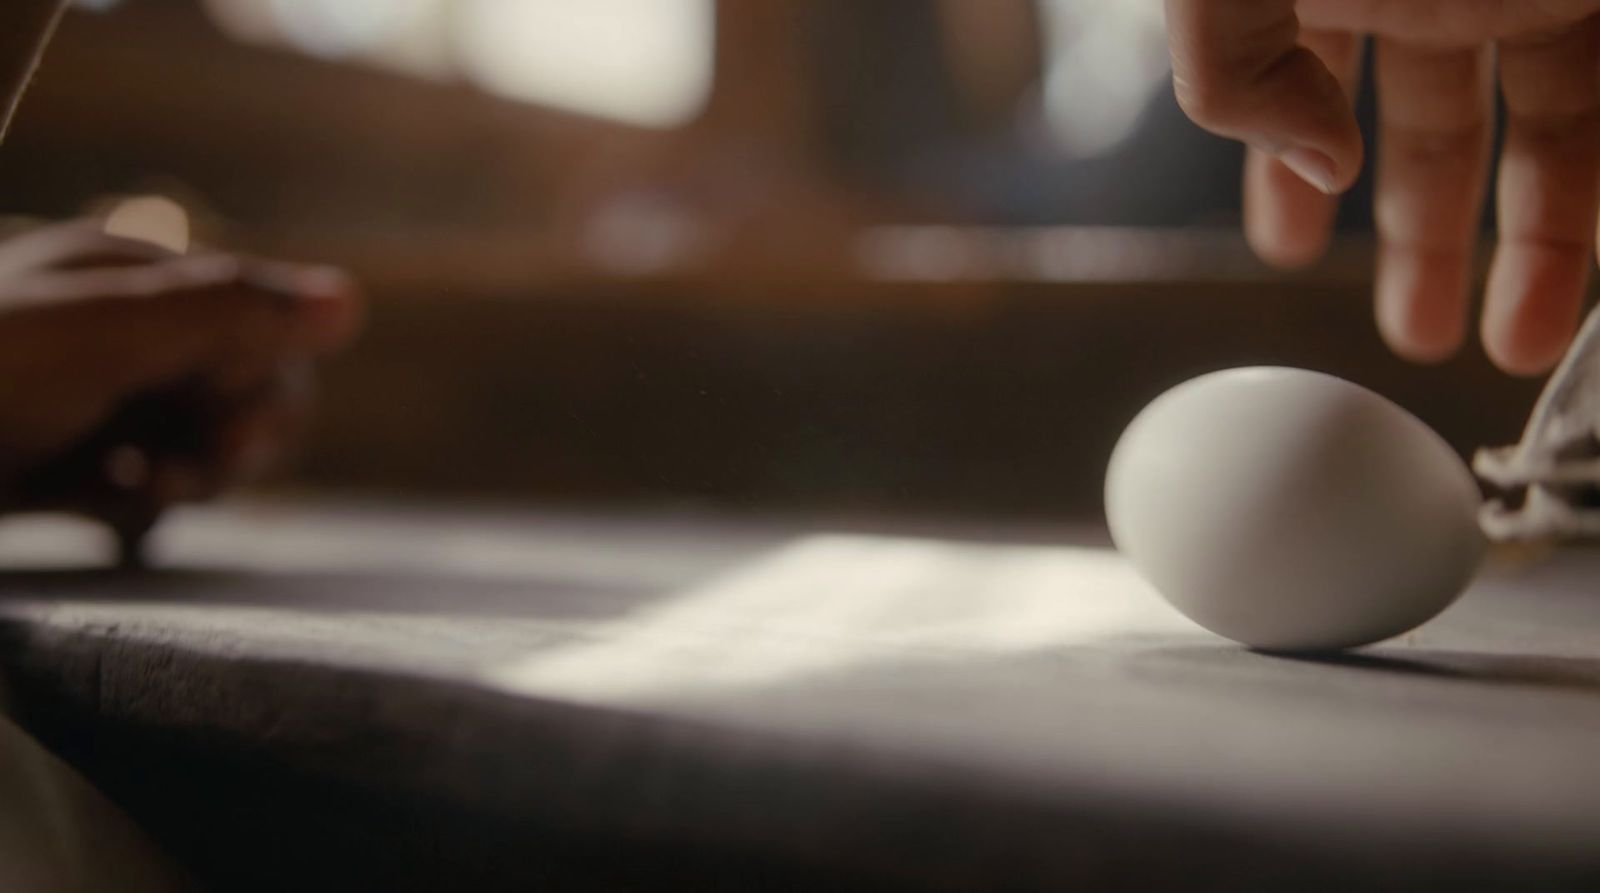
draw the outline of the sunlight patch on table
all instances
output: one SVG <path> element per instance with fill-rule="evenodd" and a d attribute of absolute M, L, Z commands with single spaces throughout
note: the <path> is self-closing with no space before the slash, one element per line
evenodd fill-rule
<path fill-rule="evenodd" d="M 489 682 L 517 692 L 551 697 L 630 703 L 733 689 L 748 689 L 887 662 L 958 661 L 1068 647 L 1134 634 L 1185 632 L 1193 628 L 1167 608 L 1119 556 L 1107 549 L 975 546 L 922 540 L 828 535 L 804 538 L 770 556 L 668 600 L 660 606 L 597 628 L 592 639 L 490 670 Z"/>

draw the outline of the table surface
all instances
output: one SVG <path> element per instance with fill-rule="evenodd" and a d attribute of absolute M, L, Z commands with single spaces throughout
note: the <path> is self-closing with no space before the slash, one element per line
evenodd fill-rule
<path fill-rule="evenodd" d="M 602 516 L 341 506 L 248 505 L 188 512 L 171 520 L 158 539 L 159 570 L 129 574 L 94 569 L 105 545 L 80 527 L 46 519 L 0 524 L 0 662 L 30 699 L 83 712 L 112 727 L 154 729 L 208 748 L 263 752 L 286 766 L 594 836 L 750 854 L 836 875 L 929 888 L 1054 886 L 1064 882 L 1203 878 L 1249 888 L 1320 877 L 1330 885 L 1379 879 L 1397 888 L 1528 882 L 1583 888 L 1600 875 L 1600 554 L 1577 551 L 1493 566 L 1452 611 L 1405 638 L 1337 659 L 1297 660 L 1255 654 L 1208 635 L 1169 610 L 1093 532 L 914 525 L 868 527 L 643 513 Z"/>

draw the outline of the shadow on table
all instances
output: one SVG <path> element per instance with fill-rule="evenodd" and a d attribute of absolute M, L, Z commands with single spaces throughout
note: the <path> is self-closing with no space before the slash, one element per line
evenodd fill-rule
<path fill-rule="evenodd" d="M 1433 649 L 1403 654 L 1380 651 L 1364 651 L 1309 655 L 1269 653 L 1220 644 L 1215 646 L 1186 646 L 1156 649 L 1148 652 L 1196 668 L 1242 667 L 1253 663 L 1260 672 L 1275 662 L 1281 669 L 1298 667 L 1310 671 L 1321 671 L 1372 679 L 1388 676 L 1398 679 L 1433 680 L 1450 683 L 1579 691 L 1600 695 L 1600 658 Z"/>
<path fill-rule="evenodd" d="M 1365 671 L 1467 681 L 1484 684 L 1574 689 L 1600 693 L 1600 659 L 1563 656 L 1480 653 L 1457 651 L 1430 652 L 1425 656 L 1400 656 L 1356 653 L 1282 658 L 1311 664 Z"/>

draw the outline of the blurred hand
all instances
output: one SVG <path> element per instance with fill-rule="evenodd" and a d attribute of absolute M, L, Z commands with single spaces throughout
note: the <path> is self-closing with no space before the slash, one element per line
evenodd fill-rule
<path fill-rule="evenodd" d="M 359 326 L 360 304 L 353 283 L 339 271 L 219 254 L 177 255 L 142 243 L 103 235 L 93 220 L 47 227 L 0 244 L 0 511 L 46 508 L 76 511 L 118 522 L 130 511 L 155 513 L 170 503 L 202 499 L 261 472 L 293 438 L 307 411 L 304 373 L 312 358 L 342 346 Z"/>
<path fill-rule="evenodd" d="M 1481 317 L 1481 337 L 1491 359 L 1511 373 L 1536 375 L 1558 362 L 1578 323 L 1600 208 L 1600 0 L 1166 0 L 1177 95 L 1185 111 L 1206 129 L 1248 142 L 1245 207 L 1246 234 L 1260 256 L 1284 267 L 1309 263 L 1323 253 L 1339 193 L 1351 186 L 1363 163 L 1362 139 L 1348 103 L 1359 68 L 1362 36 L 1374 35 L 1381 131 L 1378 136 L 1376 226 L 1380 242 L 1375 297 L 1378 328 L 1397 353 L 1421 362 L 1444 360 L 1460 346 L 1466 330 L 1471 261 L 1491 155 L 1496 81 L 1506 103 L 1506 133 L 1498 175 L 1499 237 Z"/>

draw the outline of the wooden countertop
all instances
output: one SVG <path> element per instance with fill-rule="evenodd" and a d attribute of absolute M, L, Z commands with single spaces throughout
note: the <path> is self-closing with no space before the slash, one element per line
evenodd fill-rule
<path fill-rule="evenodd" d="M 555 877 L 563 887 L 745 889 L 801 878 L 800 886 L 932 889 L 1127 888 L 1174 883 L 1268 889 L 1592 888 L 1600 863 L 1600 556 L 1581 552 L 1490 570 L 1456 608 L 1408 638 L 1332 661 L 1290 660 L 1249 653 L 1194 628 L 1162 604 L 1092 532 L 916 525 L 853 526 L 653 513 L 582 515 L 259 504 L 183 513 L 161 534 L 162 570 L 124 575 L 83 566 L 99 548 L 78 530 L 43 520 L 0 525 L 0 652 L 19 717 L 141 820 L 205 880 L 232 888 L 270 888 L 292 877 L 423 890 L 446 878 L 507 890 Z"/>

